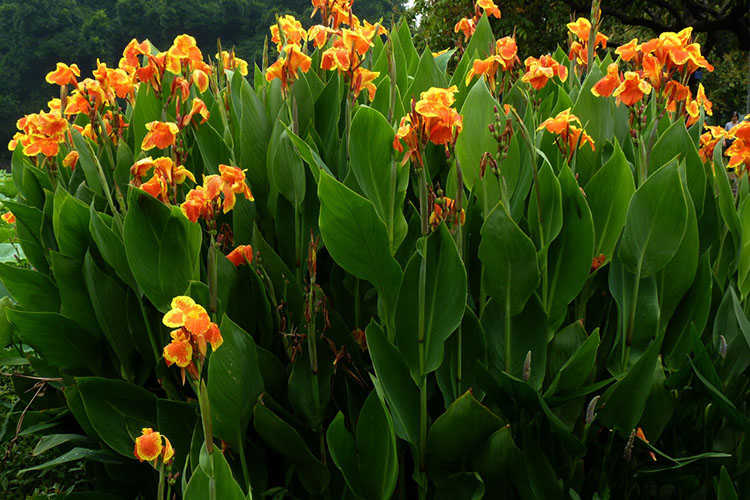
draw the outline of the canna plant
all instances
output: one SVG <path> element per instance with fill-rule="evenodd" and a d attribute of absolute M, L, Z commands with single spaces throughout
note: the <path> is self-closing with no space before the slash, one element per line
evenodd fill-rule
<path fill-rule="evenodd" d="M 13 378 L 20 400 L 8 415 L 0 439 L 12 445 L 13 430 L 40 435 L 38 450 L 59 449 L 59 457 L 24 473 L 83 458 L 97 482 L 96 498 L 403 498 L 734 498 L 749 489 L 750 245 L 750 128 L 745 122 L 730 131 L 704 126 L 711 102 L 690 78 L 699 69 L 712 71 L 688 29 L 607 52 L 597 4 L 590 18 L 571 22 L 570 50 L 521 59 L 512 35 L 494 41 L 490 23 L 502 13 L 493 1 L 477 0 L 473 13 L 458 24 L 459 47 L 418 54 L 406 22 L 390 26 L 358 19 L 349 0 L 312 0 L 321 23 L 307 29 L 289 15 L 270 27 L 271 53 L 259 68 L 220 48 L 215 58 L 205 57 L 191 36 L 179 35 L 165 53 L 145 41 L 131 40 L 116 68 L 100 62 L 92 77 L 82 79 L 78 66 L 60 63 L 46 78 L 61 91 L 46 110 L 21 118 L 10 146 L 17 196 L 3 201 L 24 258 L 0 262 L 0 278 L 10 299 L 3 300 L 4 364 L 30 364 L 37 376 Z"/>

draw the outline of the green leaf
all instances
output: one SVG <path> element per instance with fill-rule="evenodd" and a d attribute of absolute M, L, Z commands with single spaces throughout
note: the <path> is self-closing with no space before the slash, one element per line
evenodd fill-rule
<path fill-rule="evenodd" d="M 503 427 L 503 421 L 475 398 L 469 390 L 460 397 L 441 415 L 434 422 L 430 428 L 428 440 L 428 453 L 443 461 L 451 463 L 469 460 L 494 432 Z"/>
<path fill-rule="evenodd" d="M 300 210 L 305 196 L 305 170 L 302 161 L 296 151 L 288 133 L 284 129 L 279 137 L 270 167 L 269 172 L 269 177 L 271 181 L 271 185 L 277 190 L 294 206 L 296 210 Z"/>
<path fill-rule="evenodd" d="M 51 250 L 50 255 L 53 274 L 60 293 L 61 303 L 61 313 L 81 325 L 92 337 L 97 338 L 101 337 L 101 333 L 87 288 L 85 281 L 81 279 L 83 268 L 83 259 L 67 257 Z"/>
<path fill-rule="evenodd" d="M 544 162 L 538 173 L 538 182 L 531 192 L 527 217 L 530 235 L 539 251 L 546 249 L 557 237 L 563 227 L 563 216 L 562 197 L 560 183 L 552 170 L 549 162 Z M 541 214 L 539 207 L 541 205 Z"/>
<path fill-rule="evenodd" d="M 478 472 L 482 478 L 486 488 L 485 498 L 503 498 L 515 487 L 521 494 L 521 498 L 534 498 L 529 487 L 526 471 L 526 459 L 513 440 L 510 426 L 505 426 L 494 433 L 483 446 L 478 449 L 472 461 L 472 468 Z"/>
<path fill-rule="evenodd" d="M 409 370 L 398 349 L 389 342 L 380 326 L 371 321 L 366 330 L 367 345 L 371 355 L 376 375 L 393 416 L 396 434 L 401 438 L 414 445 L 418 444 L 419 428 L 419 395 L 416 385 L 411 382 Z"/>
<path fill-rule="evenodd" d="M 88 252 L 85 258 L 83 269 L 83 276 L 95 317 L 103 333 L 119 360 L 124 370 L 132 380 L 134 376 L 135 349 L 128 328 L 128 322 L 126 305 L 126 292 L 117 281 L 98 267 Z"/>
<path fill-rule="evenodd" d="M 140 436 L 142 429 L 148 427 L 156 429 L 157 417 L 156 398 L 152 393 L 141 387 L 119 380 L 91 377 L 82 377 L 76 379 L 87 417 L 97 433 L 105 443 L 118 453 L 132 459 L 135 439 Z"/>
<path fill-rule="evenodd" d="M 371 391 L 360 412 L 356 432 L 356 441 L 358 453 L 359 479 L 363 496 L 369 500 L 387 500 L 391 497 L 395 489 L 398 477 L 398 462 L 396 440 L 392 422 L 389 414 L 376 391 Z"/>
<path fill-rule="evenodd" d="M 122 237 L 112 230 L 110 226 L 104 218 L 104 214 L 97 212 L 93 205 L 90 208 L 90 214 L 89 231 L 99 251 L 106 262 L 112 267 L 119 278 L 134 290 L 139 290 L 128 263 L 124 245 Z"/>
<path fill-rule="evenodd" d="M 406 96 L 418 99 L 422 92 L 426 91 L 432 87 L 445 88 L 448 86 L 444 73 L 439 68 L 429 48 L 425 48 L 419 60 L 415 73 L 413 73 L 413 80 L 411 85 L 406 93 Z"/>
<path fill-rule="evenodd" d="M 422 377 L 438 368 L 443 358 L 444 343 L 454 330 L 460 325 L 466 303 L 467 283 L 466 272 L 452 236 L 445 225 L 441 225 L 427 237 L 424 252 L 426 253 L 425 280 L 424 340 L 424 358 L 420 365 L 419 320 L 419 297 L 421 285 L 420 276 L 423 256 L 416 252 L 407 264 L 401 284 L 396 311 L 396 338 L 398 346 L 411 371 L 413 379 L 418 383 Z M 444 294 L 446 284 L 450 284 L 451 294 Z"/>
<path fill-rule="evenodd" d="M 604 75 L 598 66 L 593 65 L 581 87 L 578 96 L 571 112 L 579 118 L 585 130 L 594 140 L 597 151 L 591 152 L 586 147 L 576 153 L 576 171 L 580 173 L 582 183 L 586 183 L 595 173 L 601 164 L 597 159 L 605 143 L 613 139 L 615 127 L 615 110 L 614 99 L 597 97 L 591 93 L 591 89 Z M 592 159 L 588 161 L 584 161 L 588 158 Z"/>
<path fill-rule="evenodd" d="M 456 332 L 445 342 L 445 353 L 444 360 L 437 372 L 437 381 L 444 398 L 446 408 L 463 393 L 472 388 L 479 397 L 476 387 L 476 364 L 487 365 L 487 340 L 485 332 L 479 320 L 471 308 L 467 306 L 461 324 L 460 337 Z M 461 369 L 459 377 L 458 364 L 459 351 L 461 356 Z M 460 340 L 461 345 L 460 352 L 458 346 Z"/>
<path fill-rule="evenodd" d="M 100 167 L 98 158 L 95 155 L 92 148 L 87 139 L 83 137 L 79 131 L 71 127 L 70 131 L 75 149 L 79 154 L 79 159 L 78 163 L 84 174 L 88 187 L 97 194 L 104 196 L 104 187 L 99 172 Z"/>
<path fill-rule="evenodd" d="M 482 239 L 479 248 L 479 257 L 484 266 L 483 282 L 487 292 L 501 304 L 506 304 L 512 316 L 521 311 L 540 281 L 535 247 L 529 238 L 512 219 L 503 205 L 499 204 L 488 216 L 481 230 Z"/>
<path fill-rule="evenodd" d="M 605 392 L 600 403 L 602 408 L 598 415 L 604 425 L 618 431 L 623 438 L 627 438 L 632 430 L 636 427 L 644 411 L 647 399 L 651 390 L 653 378 L 661 344 L 660 338 L 651 342 L 647 350 L 627 372 L 625 376 Z"/>
<path fill-rule="evenodd" d="M 597 171 L 584 188 L 595 228 L 595 237 L 594 256 L 604 255 L 607 261 L 611 260 L 614 253 L 615 246 L 625 224 L 628 207 L 631 198 L 635 190 L 633 175 L 619 143 L 615 142 L 614 150 L 609 160 Z"/>
<path fill-rule="evenodd" d="M 330 474 L 326 466 L 314 457 L 305 443 L 296 430 L 272 412 L 263 401 L 268 395 L 261 395 L 253 409 L 253 423 L 256 430 L 270 448 L 286 457 L 290 462 L 296 466 L 296 471 L 305 489 L 311 494 L 318 495 L 324 491 L 328 485 L 330 478 Z"/>
<path fill-rule="evenodd" d="M 463 472 L 450 475 L 440 480 L 437 484 L 437 488 L 435 500 L 479 500 L 484 498 L 485 488 L 484 483 L 479 475 L 474 472 Z"/>
<path fill-rule="evenodd" d="M 737 284 L 741 294 L 742 302 L 750 293 L 750 197 L 746 197 L 742 202 L 739 209 L 739 214 L 741 227 L 742 241 L 740 249 Z"/>
<path fill-rule="evenodd" d="M 25 309 L 31 311 L 45 311 L 56 312 L 60 311 L 61 303 L 57 287 L 48 277 L 40 272 L 6 264 L 0 262 L 0 279 L 10 295 L 15 300 Z"/>
<path fill-rule="evenodd" d="M 202 239 L 200 224 L 190 222 L 176 206 L 171 209 L 158 200 L 138 189 L 132 188 L 129 197 L 129 210 L 124 223 L 124 241 L 127 259 L 136 281 L 149 299 L 160 311 L 165 312 L 169 309 L 171 301 L 175 296 L 183 295 L 187 289 L 197 265 Z"/>
<path fill-rule="evenodd" d="M 192 404 L 174 400 L 164 399 L 157 399 L 157 422 L 159 432 L 168 437 L 175 451 L 174 463 L 173 467 L 178 470 L 182 469 L 189 454 L 193 431 L 199 419 L 199 409 L 197 404 Z"/>
<path fill-rule="evenodd" d="M 18 475 L 32 471 L 44 470 L 59 466 L 59 465 L 73 461 L 78 461 L 84 459 L 90 460 L 102 463 L 113 464 L 119 464 L 123 461 L 111 452 L 104 450 L 96 450 L 80 447 L 76 447 L 56 458 L 35 466 L 19 470 Z"/>
<path fill-rule="evenodd" d="M 347 271 L 359 278 L 371 282 L 376 288 L 386 308 L 387 316 L 394 313 L 398 289 L 402 273 L 397 261 L 391 256 L 387 230 L 385 225 L 377 215 L 375 208 L 369 201 L 355 193 L 333 178 L 327 175 L 321 175 L 318 190 L 321 205 L 319 223 L 322 239 L 333 260 Z"/>
<path fill-rule="evenodd" d="M 557 370 L 551 371 L 556 374 L 554 379 L 545 393 L 545 397 L 550 396 L 559 391 L 570 390 L 582 386 L 590 374 L 595 365 L 597 351 L 600 343 L 599 330 L 598 327 L 577 349 L 571 357 Z M 552 342 L 555 343 L 558 339 L 566 330 L 556 335 Z M 580 326 L 579 321 L 570 326 Z"/>
<path fill-rule="evenodd" d="M 727 471 L 726 467 L 723 464 L 721 467 L 720 476 L 717 495 L 717 500 L 737 500 L 738 496 L 734 487 L 733 482 Z"/>
<path fill-rule="evenodd" d="M 50 366 L 69 369 L 77 371 L 86 371 L 96 373 L 101 369 L 101 354 L 98 343 L 77 324 L 71 320 L 57 313 L 45 312 L 30 312 L 15 310 L 7 310 L 8 319 L 14 327 L 22 342 L 31 346 Z"/>
<path fill-rule="evenodd" d="M 264 389 L 262 376 L 259 368 L 257 355 L 252 337 L 234 323 L 225 315 L 222 320 L 220 329 L 224 342 L 211 356 L 208 373 L 208 392 L 214 431 L 217 436 L 226 441 L 236 449 L 240 449 L 252 411 L 252 405 Z"/>
<path fill-rule="evenodd" d="M 58 186 L 54 196 L 53 226 L 60 253 L 67 256 L 82 259 L 91 241 L 89 226 L 90 213 L 87 206 L 67 193 L 62 187 Z"/>
<path fill-rule="evenodd" d="M 574 300 L 581 290 L 589 277 L 593 257 L 594 239 L 594 227 L 589 207 L 572 172 L 567 168 L 562 168 L 559 175 L 562 192 L 562 203 L 563 225 L 560 234 L 550 247 L 548 257 L 548 270 L 547 307 L 551 320 L 561 323 L 570 302 Z"/>
<path fill-rule="evenodd" d="M 208 498 L 214 498 L 224 500 L 245 500 L 245 496 L 241 488 L 234 479 L 232 472 L 223 454 L 218 449 L 214 448 L 214 452 L 206 457 L 201 456 L 202 464 L 204 458 L 209 465 L 198 467 L 193 473 L 187 485 L 184 495 L 185 500 L 204 500 Z M 201 446 L 201 455 L 205 454 L 205 446 Z M 215 495 L 210 493 L 213 488 Z"/>
<path fill-rule="evenodd" d="M 394 130 L 382 114 L 373 108 L 361 105 L 352 120 L 350 135 L 350 148 L 351 168 L 365 197 L 371 201 L 380 219 L 385 223 L 388 235 L 392 255 L 406 236 L 407 224 L 401 208 L 404 202 L 408 180 L 408 166 L 396 165 L 391 148 L 382 147 L 386 144 L 393 144 Z"/>
<path fill-rule="evenodd" d="M 359 476 L 359 466 L 356 447 L 354 437 L 346 428 L 344 415 L 339 411 L 329 426 L 326 432 L 326 438 L 328 445 L 329 452 L 334 463 L 340 470 L 350 490 L 358 497 L 362 497 Z"/>
<path fill-rule="evenodd" d="M 651 276 L 667 265 L 678 249 L 688 222 L 688 212 L 686 200 L 676 161 L 672 161 L 651 175 L 637 190 L 631 200 L 622 237 L 619 254 L 628 269 L 643 278 Z"/>
<path fill-rule="evenodd" d="M 133 146 L 133 154 L 136 159 L 141 151 L 141 144 L 147 133 L 146 124 L 152 121 L 160 120 L 162 105 L 153 88 L 149 85 L 144 85 L 139 87 L 133 108 L 133 112 L 129 129 L 132 136 Z"/>

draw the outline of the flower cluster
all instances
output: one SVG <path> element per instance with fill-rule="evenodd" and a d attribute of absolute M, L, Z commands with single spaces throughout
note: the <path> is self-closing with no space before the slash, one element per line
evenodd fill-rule
<path fill-rule="evenodd" d="M 12 212 L 8 211 L 1 216 L 0 217 L 5 223 L 9 224 L 13 224 L 16 222 L 16 218 L 14 214 Z"/>
<path fill-rule="evenodd" d="M 59 151 L 60 143 L 64 142 L 68 126 L 68 121 L 60 115 L 59 110 L 50 109 L 49 113 L 43 111 L 27 115 L 18 120 L 16 124 L 18 131 L 10 141 L 8 149 L 12 151 L 16 149 L 19 144 L 22 146 L 24 154 L 28 156 L 34 156 L 40 153 L 47 157 L 55 157 Z M 56 102 L 59 107 L 59 100 L 53 100 L 52 105 Z"/>
<path fill-rule="evenodd" d="M 447 89 L 434 87 L 421 93 L 419 102 L 412 101 L 412 108 L 410 113 L 401 119 L 400 126 L 394 139 L 393 147 L 400 152 L 404 152 L 402 141 L 409 147 L 401 164 L 406 163 L 411 157 L 415 155 L 419 169 L 423 167 L 422 150 L 428 141 L 438 145 L 444 145 L 455 144 L 455 141 L 463 126 L 462 117 L 452 106 L 455 100 L 454 95 L 457 91 L 457 87 L 453 86 Z"/>
<path fill-rule="evenodd" d="M 195 178 L 193 174 L 183 166 L 175 164 L 171 158 L 167 157 L 163 157 L 155 159 L 151 157 L 146 157 L 134 163 L 130 170 L 133 177 L 132 185 L 138 187 L 167 204 L 170 204 L 170 192 L 172 195 L 172 201 L 176 201 L 176 186 L 183 183 L 188 178 L 195 183 Z M 153 176 L 146 182 L 142 184 L 142 178 L 153 168 L 154 170 Z"/>
<path fill-rule="evenodd" d="M 501 13 L 497 5 L 491 0 L 476 0 L 474 5 L 475 9 L 475 12 L 472 18 L 466 17 L 462 18 L 454 27 L 454 32 L 457 33 L 462 32 L 467 40 L 472 36 L 483 13 L 488 16 L 493 16 L 497 18 L 501 18 Z"/>
<path fill-rule="evenodd" d="M 168 438 L 150 428 L 142 428 L 142 435 L 135 439 L 134 455 L 141 462 L 146 461 L 153 462 L 154 467 L 158 467 L 158 461 L 160 457 L 164 464 L 170 463 L 174 455 L 174 450 Z"/>
<path fill-rule="evenodd" d="M 213 174 L 205 177 L 202 186 L 197 186 L 188 193 L 185 202 L 180 206 L 183 213 L 190 221 L 195 222 L 201 217 L 208 221 L 214 220 L 216 212 L 222 209 L 224 213 L 231 211 L 236 202 L 236 194 L 244 195 L 247 200 L 254 201 L 253 195 L 245 182 L 245 170 L 223 164 L 219 166 L 220 175 Z M 223 201 L 221 196 L 223 193 Z"/>
<path fill-rule="evenodd" d="M 566 66 L 559 64 L 551 55 L 542 55 L 539 59 L 532 57 L 527 57 L 524 63 L 526 71 L 522 77 L 522 81 L 529 83 L 535 90 L 540 90 L 547 84 L 548 80 L 556 76 L 562 82 L 566 81 L 568 74 L 568 70 Z"/>
<path fill-rule="evenodd" d="M 588 49 L 591 27 L 591 23 L 588 19 L 580 17 L 576 21 L 567 24 L 568 31 L 578 39 L 571 42 L 568 56 L 571 61 L 575 60 L 580 65 L 588 67 Z M 606 49 L 608 38 L 607 36 L 597 31 L 594 42 L 594 52 L 600 46 Z"/>
<path fill-rule="evenodd" d="M 713 67 L 701 53 L 700 45 L 691 41 L 692 28 L 686 28 L 678 33 L 668 32 L 641 44 L 635 39 L 617 48 L 615 52 L 620 56 L 620 61 L 631 64 L 633 71 L 626 71 L 622 77 L 617 63 L 610 64 L 606 75 L 591 90 L 597 96 L 606 97 L 613 95 L 628 106 L 634 106 L 653 90 L 658 104 L 669 112 L 680 111 L 685 114 L 688 126 L 696 122 L 702 106 L 708 116 L 712 114 L 711 103 L 707 98 L 701 84 L 694 97 L 687 84 L 691 76 L 701 68 L 713 72 Z"/>
<path fill-rule="evenodd" d="M 454 199 L 442 196 L 438 196 L 433 200 L 432 207 L 432 211 L 429 217 L 430 228 L 435 229 L 442 221 L 446 221 L 449 226 L 454 227 L 456 224 L 465 225 L 465 210 L 462 208 L 459 213 Z"/>
<path fill-rule="evenodd" d="M 734 127 L 726 134 L 727 138 L 733 141 L 724 154 L 730 158 L 727 168 L 736 168 L 738 178 L 746 171 L 750 171 L 750 122 L 745 121 Z M 749 114 L 746 118 L 750 118 Z"/>
<path fill-rule="evenodd" d="M 476 76 L 484 76 L 493 92 L 495 89 L 495 80 L 498 69 L 500 68 L 505 72 L 510 72 L 516 63 L 520 63 L 517 53 L 517 47 L 515 38 L 506 36 L 497 41 L 493 48 L 493 52 L 487 59 L 477 59 L 473 61 L 472 67 L 468 73 L 466 79 L 466 86 Z"/>
<path fill-rule="evenodd" d="M 236 55 L 233 49 L 231 52 L 223 50 L 221 52 L 216 54 L 215 57 L 223 70 L 237 70 L 241 75 L 246 76 L 248 75 L 248 63 L 247 61 L 236 56 Z"/>
<path fill-rule="evenodd" d="M 297 76 L 298 69 L 305 73 L 311 68 L 311 58 L 303 52 L 302 47 L 307 40 L 307 34 L 300 22 L 290 15 L 278 18 L 277 24 L 270 27 L 272 39 L 276 44 L 281 57 L 266 70 L 266 80 L 271 81 L 278 78 L 281 82 L 282 91 L 285 96 Z"/>
<path fill-rule="evenodd" d="M 595 150 L 594 140 L 580 127 L 581 123 L 579 118 L 570 112 L 570 108 L 559 113 L 554 117 L 548 118 L 541 123 L 537 130 L 545 129 L 560 138 L 554 137 L 559 148 L 569 161 L 572 159 L 574 151 L 583 145 L 588 144 L 592 150 Z M 576 122 L 579 126 L 574 125 Z"/>
<path fill-rule="evenodd" d="M 178 296 L 171 301 L 171 309 L 164 316 L 162 321 L 165 326 L 175 329 L 170 333 L 172 341 L 162 350 L 167 366 L 175 364 L 182 369 L 183 383 L 186 370 L 194 379 L 199 379 L 199 371 L 194 361 L 202 362 L 207 352 L 207 343 L 210 343 L 214 351 L 222 345 L 223 339 L 217 325 L 211 321 L 207 311 L 190 297 L 184 296 Z"/>

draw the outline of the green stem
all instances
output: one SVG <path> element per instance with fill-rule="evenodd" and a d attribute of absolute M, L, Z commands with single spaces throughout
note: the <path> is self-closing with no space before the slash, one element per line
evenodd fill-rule
<path fill-rule="evenodd" d="M 214 321 L 216 321 L 216 316 L 218 300 L 218 268 L 217 247 L 213 231 L 212 233 L 207 258 L 207 269 L 209 293 L 209 304 L 210 312 Z"/>
<path fill-rule="evenodd" d="M 634 277 L 635 281 L 633 289 L 632 301 L 629 314 L 627 330 L 626 335 L 623 336 L 623 348 L 622 359 L 623 371 L 627 371 L 627 365 L 629 356 L 629 352 L 632 342 L 637 305 L 643 259 L 642 256 L 637 265 L 636 272 Z"/>
<path fill-rule="evenodd" d="M 454 152 L 455 165 L 456 167 L 456 191 L 455 195 L 456 211 L 456 219 L 454 222 L 456 228 L 455 235 L 455 239 L 460 259 L 463 261 L 463 251 L 464 247 L 463 234 L 463 227 L 461 223 L 461 216 L 463 208 L 463 187 L 464 181 L 462 168 L 460 162 Z M 453 395 L 457 397 L 462 391 L 462 327 L 460 323 L 457 332 L 456 374 L 457 392 Z"/>
<path fill-rule="evenodd" d="M 164 461 L 160 456 L 159 461 L 159 479 L 157 495 L 157 499 L 162 500 L 164 499 L 165 480 L 164 465 Z"/>
<path fill-rule="evenodd" d="M 420 395 L 420 427 L 419 450 L 419 464 L 423 487 L 419 492 L 420 499 L 426 498 L 426 460 L 427 438 L 427 377 L 425 363 L 425 341 L 426 333 L 425 328 L 426 324 L 425 317 L 426 291 L 427 253 L 427 237 L 429 230 L 427 209 L 428 195 L 427 180 L 425 168 L 420 168 L 419 175 L 420 209 L 422 236 L 421 243 L 422 247 L 419 280 L 418 298 L 419 302 L 418 319 L 418 338 L 420 381 L 419 391 Z"/>
<path fill-rule="evenodd" d="M 239 444 L 238 452 L 240 456 L 240 460 L 245 484 L 247 486 L 248 496 L 249 499 L 252 499 L 252 490 L 249 475 L 247 462 L 244 449 L 244 440 L 242 436 L 239 436 L 238 442 Z"/>

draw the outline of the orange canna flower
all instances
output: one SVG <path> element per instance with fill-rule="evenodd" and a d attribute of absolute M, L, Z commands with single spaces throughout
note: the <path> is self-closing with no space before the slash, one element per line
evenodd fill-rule
<path fill-rule="evenodd" d="M 478 8 L 482 8 L 487 16 L 493 16 L 497 18 L 501 18 L 501 13 L 497 5 L 491 0 L 477 0 L 476 4 Z"/>
<path fill-rule="evenodd" d="M 192 80 L 198 89 L 200 93 L 205 93 L 209 86 L 209 77 L 207 73 L 201 69 L 195 69 L 192 73 Z"/>
<path fill-rule="evenodd" d="M 145 151 L 149 150 L 155 147 L 159 149 L 164 149 L 175 144 L 176 135 L 178 134 L 179 130 L 177 124 L 170 122 L 153 121 L 146 124 L 146 127 L 148 131 L 142 142 L 141 149 Z"/>
<path fill-rule="evenodd" d="M 185 202 L 180 207 L 184 215 L 192 222 L 196 222 L 201 216 L 205 219 L 209 219 L 213 217 L 212 201 L 207 196 L 203 186 L 197 186 L 187 194 Z"/>
<path fill-rule="evenodd" d="M 491 90 L 494 92 L 496 84 L 496 74 L 500 64 L 500 58 L 497 56 L 491 56 L 485 59 L 478 59 L 474 60 L 471 68 L 467 75 L 465 84 L 468 86 L 472 79 L 476 76 L 484 76 Z"/>
<path fill-rule="evenodd" d="M 282 92 L 286 94 L 288 88 L 297 77 L 297 71 L 300 70 L 305 74 L 310 68 L 312 59 L 301 51 L 300 46 L 292 43 L 284 46 L 283 51 L 284 55 L 269 67 L 266 72 L 266 80 L 271 81 L 278 78 L 281 82 L 282 88 Z"/>
<path fill-rule="evenodd" d="M 451 225 L 455 225 L 457 222 L 461 225 L 465 225 L 465 210 L 461 209 L 460 215 L 457 211 L 457 207 L 455 205 L 455 200 L 447 197 L 440 198 L 436 198 L 433 203 L 433 208 L 429 218 L 429 223 L 432 229 L 434 229 L 443 221 Z"/>
<path fill-rule="evenodd" d="M 370 102 L 374 99 L 376 92 L 376 87 L 373 81 L 379 76 L 380 72 L 374 72 L 364 68 L 359 67 L 354 71 L 353 80 L 353 91 L 355 99 L 359 95 L 362 89 L 368 90 L 368 95 Z"/>
<path fill-rule="evenodd" d="M 471 38 L 476 28 L 476 24 L 472 18 L 463 18 L 455 25 L 454 29 L 454 33 L 463 32 L 466 39 Z"/>
<path fill-rule="evenodd" d="M 501 63 L 503 70 L 508 70 L 512 69 L 516 62 L 520 62 L 517 55 L 517 45 L 514 37 L 506 36 L 496 41 L 495 47 L 495 54 L 501 59 Z"/>
<path fill-rule="evenodd" d="M 631 41 L 626 44 L 622 45 L 615 50 L 616 54 L 620 55 L 623 61 L 628 62 L 635 58 L 639 55 L 640 49 L 637 38 L 633 38 Z"/>
<path fill-rule="evenodd" d="M 598 97 L 610 97 L 614 91 L 621 83 L 617 63 L 608 64 L 607 75 L 594 85 L 591 90 L 592 94 Z"/>
<path fill-rule="evenodd" d="M 709 131 L 704 133 L 700 137 L 700 146 L 699 153 L 704 163 L 712 159 L 713 157 L 714 150 L 719 141 L 724 139 L 726 137 L 727 133 L 723 127 L 719 126 L 711 126 L 705 125 L 703 127 Z"/>
<path fill-rule="evenodd" d="M 242 170 L 236 167 L 225 165 L 219 165 L 219 169 L 222 181 L 226 184 L 233 193 L 242 194 L 250 201 L 254 201 L 254 198 L 249 188 L 245 182 L 245 174 L 246 170 Z M 226 208 L 226 202 L 225 205 L 225 213 L 233 207 Z"/>
<path fill-rule="evenodd" d="M 614 92 L 613 95 L 628 106 L 632 106 L 643 98 L 643 96 L 650 93 L 652 89 L 651 85 L 645 80 L 641 79 L 640 75 L 635 72 L 626 72 L 624 80 L 622 82 Z"/>
<path fill-rule="evenodd" d="M 550 55 L 544 55 L 537 59 L 529 56 L 525 61 L 526 72 L 522 77 L 522 81 L 528 83 L 537 90 L 539 90 L 544 87 L 549 79 L 556 75 L 562 81 L 566 81 L 568 72 L 567 67 L 559 64 Z"/>
<path fill-rule="evenodd" d="M 168 438 L 155 431 L 151 428 L 142 428 L 142 435 L 135 439 L 134 456 L 138 458 L 141 462 L 145 461 L 154 462 L 155 468 L 157 465 L 157 460 L 161 457 L 164 463 L 169 463 L 172 459 L 174 455 L 174 450 Z"/>
<path fill-rule="evenodd" d="M 283 45 L 290 44 L 294 44 L 299 45 L 303 42 L 307 41 L 307 33 L 302 26 L 302 24 L 291 15 L 286 15 L 277 19 L 277 23 L 269 27 L 272 35 L 271 41 L 277 44 L 277 49 L 281 52 Z M 279 31 L 280 26 L 284 37 L 284 42 L 283 44 Z"/>
<path fill-rule="evenodd" d="M 549 132 L 553 134 L 559 135 L 562 143 L 565 147 L 558 142 L 558 146 L 568 159 L 572 158 L 573 152 L 584 144 L 588 144 L 591 149 L 595 150 L 594 141 L 584 130 L 574 125 L 576 122 L 579 126 L 581 123 L 579 118 L 570 112 L 570 107 L 554 117 L 548 118 L 541 123 L 537 130 L 545 129 Z"/>
<path fill-rule="evenodd" d="M 226 70 L 238 70 L 242 76 L 247 76 L 248 72 L 248 63 L 247 61 L 236 56 L 233 50 L 230 54 L 230 52 L 222 50 L 221 53 L 217 53 L 215 56 L 217 60 L 221 63 L 222 68 Z"/>
<path fill-rule="evenodd" d="M 245 263 L 251 264 L 253 258 L 253 248 L 249 245 L 239 245 L 227 255 L 227 259 L 231 261 L 236 267 Z"/>
<path fill-rule="evenodd" d="M 80 77 L 80 70 L 76 64 L 73 64 L 69 66 L 62 62 L 58 62 L 55 70 L 48 73 L 45 78 L 48 83 L 62 86 L 71 85 L 77 85 L 78 83 L 76 77 Z"/>
<path fill-rule="evenodd" d="M 455 100 L 453 94 L 457 92 L 457 88 L 455 85 L 446 89 L 433 87 L 420 94 L 421 99 L 415 104 L 415 111 L 425 118 L 424 122 L 429 141 L 437 145 L 445 145 L 454 138 L 454 136 L 462 130 L 462 119 L 456 110 L 451 107 Z"/>
<path fill-rule="evenodd" d="M 326 70 L 330 70 L 335 69 L 342 72 L 346 72 L 349 71 L 351 64 L 350 51 L 349 51 L 343 47 L 332 47 L 322 52 L 321 65 L 321 69 Z"/>
<path fill-rule="evenodd" d="M 571 109 L 569 107 L 554 117 L 548 118 L 541 123 L 537 129 L 537 131 L 544 129 L 551 133 L 561 135 L 565 135 L 567 139 L 567 132 L 572 124 L 577 123 L 581 125 L 580 119 L 574 114 L 570 113 Z"/>
<path fill-rule="evenodd" d="M 181 368 L 186 368 L 192 363 L 193 357 L 193 350 L 189 335 L 181 328 L 174 330 L 170 333 L 172 340 L 163 350 L 163 354 L 167 366 L 174 364 Z"/>
<path fill-rule="evenodd" d="M 191 298 L 186 296 L 179 296 L 172 299 L 171 308 L 163 318 L 163 324 L 171 328 L 181 328 L 181 333 L 173 332 L 171 345 L 176 344 L 170 350 L 169 356 L 174 355 L 174 359 L 178 359 L 178 354 L 182 355 L 182 361 L 187 351 L 182 343 L 186 341 L 191 344 L 193 353 L 198 352 L 205 357 L 207 350 L 207 343 L 210 343 L 214 351 L 220 347 L 223 341 L 217 325 L 211 321 L 206 310 Z"/>
<path fill-rule="evenodd" d="M 313 43 L 314 47 L 318 48 L 322 48 L 327 42 L 329 35 L 335 34 L 336 31 L 325 26 L 321 25 L 313 25 L 308 31 L 308 39 L 314 42 Z"/>
<path fill-rule="evenodd" d="M 71 168 L 71 170 L 75 170 L 75 167 L 79 158 L 79 153 L 76 151 L 70 151 L 65 157 L 62 162 L 63 166 Z"/>
<path fill-rule="evenodd" d="M 5 223 L 9 224 L 13 224 L 16 222 L 16 218 L 14 214 L 9 211 L 0 216 Z"/>
<path fill-rule="evenodd" d="M 210 116 L 208 109 L 204 101 L 197 97 L 193 99 L 190 112 L 183 118 L 183 127 L 187 126 L 191 122 L 192 118 L 196 115 L 200 116 L 203 119 L 199 122 L 202 124 L 206 122 Z"/>

